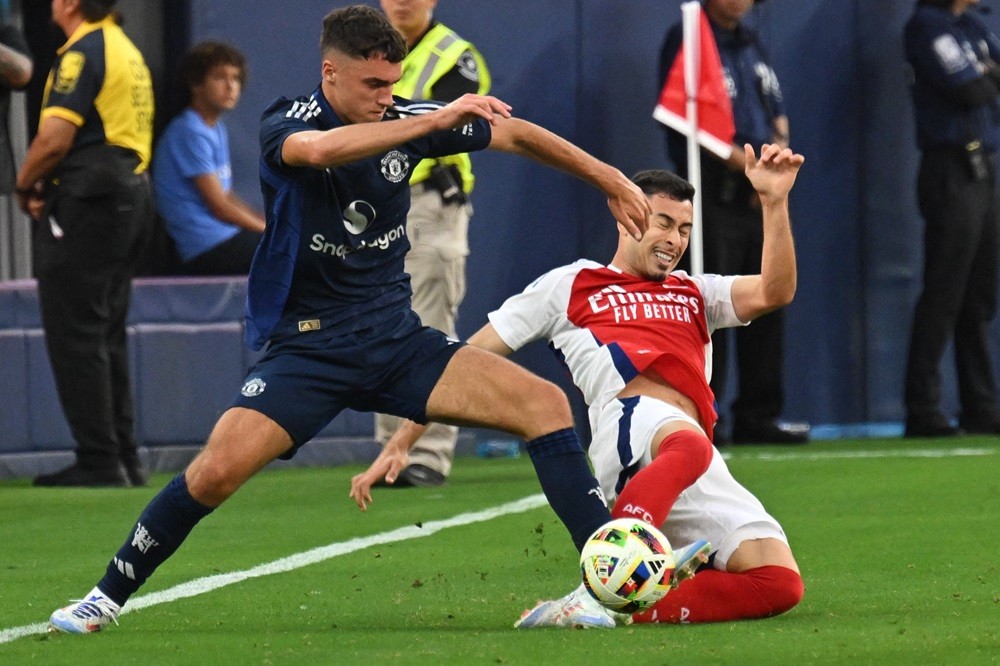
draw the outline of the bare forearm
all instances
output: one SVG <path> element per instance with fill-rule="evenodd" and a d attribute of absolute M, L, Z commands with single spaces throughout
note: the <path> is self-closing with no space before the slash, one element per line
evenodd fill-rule
<path fill-rule="evenodd" d="M 286 164 L 293 166 L 307 166 L 320 169 L 335 167 L 375 155 L 439 129 L 437 121 L 431 113 L 398 120 L 349 125 L 326 131 L 309 131 L 296 133 L 287 138 L 282 148 L 282 157 Z"/>
<path fill-rule="evenodd" d="M 222 210 L 212 213 L 218 218 L 242 228 L 259 233 L 264 232 L 265 224 L 263 216 L 252 208 L 237 195 L 231 191 L 226 198 Z"/>
<path fill-rule="evenodd" d="M 616 221 L 634 238 L 639 239 L 647 227 L 650 210 L 648 201 L 640 189 L 619 171 L 551 132 L 529 122 L 512 118 L 505 118 L 495 123 L 490 144 L 491 148 L 524 156 L 542 164 L 555 168 L 575 176 L 601 190 L 608 197 L 608 205 Z"/>
<path fill-rule="evenodd" d="M 27 56 L 3 44 L 0 44 L 0 82 L 11 88 L 19 90 L 27 86 L 32 76 L 33 68 L 32 60 Z"/>
<path fill-rule="evenodd" d="M 733 149 L 728 159 L 725 160 L 725 164 L 733 171 L 743 172 L 746 166 L 743 148 L 734 144 Z"/>
<path fill-rule="evenodd" d="M 773 126 L 773 141 L 785 148 L 789 147 L 790 137 L 790 128 L 787 116 L 779 116 L 774 119 Z"/>
<path fill-rule="evenodd" d="M 31 144 L 26 154 L 25 161 L 20 170 L 17 177 L 16 188 L 20 190 L 26 190 L 32 188 L 36 182 L 40 181 L 50 174 L 69 151 L 69 145 L 64 145 L 60 142 L 51 140 L 46 136 L 39 134 Z"/>
<path fill-rule="evenodd" d="M 788 202 L 787 198 L 776 199 L 762 199 L 764 226 L 763 231 L 764 239 L 761 263 L 761 274 L 763 297 L 770 310 L 786 305 L 792 301 L 797 287 L 797 271 L 794 241 L 790 225 Z"/>
<path fill-rule="evenodd" d="M 470 346 L 477 347 L 501 356 L 508 357 L 515 351 L 509 347 L 498 334 L 491 323 L 487 324 L 471 336 L 467 341 Z"/>
<path fill-rule="evenodd" d="M 517 154 L 573 175 L 604 191 L 608 191 L 613 181 L 622 175 L 617 169 L 595 158 L 568 141 L 537 125 L 520 119 L 511 118 L 503 121 L 502 127 L 494 130 L 494 139 L 490 147 L 506 152 Z"/>
<path fill-rule="evenodd" d="M 422 435 L 426 431 L 428 426 L 419 424 L 409 420 L 405 420 L 386 444 L 386 448 L 393 448 L 407 452 L 411 450 L 413 445 Z"/>

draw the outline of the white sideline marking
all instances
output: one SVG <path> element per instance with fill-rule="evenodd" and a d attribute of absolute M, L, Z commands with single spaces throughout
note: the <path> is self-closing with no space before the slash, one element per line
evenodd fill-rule
<path fill-rule="evenodd" d="M 196 579 L 170 588 L 131 599 L 123 610 L 122 614 L 135 610 L 199 595 L 249 579 L 290 571 L 377 545 L 429 536 L 444 529 L 486 521 L 505 515 L 523 512 L 548 505 L 544 495 L 538 494 L 481 511 L 462 514 L 443 520 L 423 522 L 422 527 L 411 525 L 383 533 L 319 547 L 244 570 Z M 0 645 L 25 636 L 47 632 L 47 622 L 0 630 Z"/>
<path fill-rule="evenodd" d="M 750 454 L 723 452 L 723 458 L 727 460 L 754 459 L 768 461 L 792 461 L 838 459 L 914 458 L 931 458 L 985 456 L 998 454 L 998 448 L 955 448 L 953 449 L 910 449 L 888 450 L 834 451 L 828 451 L 809 453 L 805 451 L 774 453 L 760 453 Z"/>
<path fill-rule="evenodd" d="M 543 494 L 538 494 L 482 511 L 463 514 L 445 520 L 425 522 L 422 527 L 408 526 L 384 533 L 331 544 L 286 557 L 245 570 L 196 579 L 159 592 L 152 593 L 131 599 L 122 613 L 206 593 L 245 580 L 289 571 L 376 545 L 428 536 L 447 528 L 481 522 L 509 514 L 524 512 L 547 504 Z M 925 458 L 961 457 L 996 455 L 1000 448 L 956 448 L 952 449 L 911 449 L 856 451 L 830 451 L 810 453 L 803 451 L 776 453 L 734 454 L 727 451 L 722 454 L 725 459 L 753 459 L 769 461 L 823 460 L 830 459 Z M 41 634 L 47 632 L 47 622 L 0 630 L 0 645 L 28 635 Z"/>

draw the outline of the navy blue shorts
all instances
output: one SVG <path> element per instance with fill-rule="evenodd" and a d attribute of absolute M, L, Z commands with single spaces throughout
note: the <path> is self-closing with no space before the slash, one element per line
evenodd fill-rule
<path fill-rule="evenodd" d="M 426 423 L 426 405 L 430 394 L 453 355 L 464 343 L 449 338 L 439 330 L 423 326 L 411 310 L 379 327 L 321 339 L 310 336 L 293 336 L 271 344 L 262 358 L 250 370 L 233 406 L 251 409 L 266 415 L 288 432 L 293 441 L 293 449 L 281 458 L 290 458 L 300 446 L 312 438 L 345 408 L 366 412 L 381 412 L 408 418 L 419 423 Z"/>

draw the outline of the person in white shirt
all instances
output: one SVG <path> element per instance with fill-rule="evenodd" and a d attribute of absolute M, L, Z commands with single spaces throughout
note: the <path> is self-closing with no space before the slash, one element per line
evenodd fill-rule
<path fill-rule="evenodd" d="M 763 202 L 764 240 L 760 275 L 690 275 L 675 269 L 687 246 L 692 220 L 692 185 L 664 169 L 640 172 L 632 179 L 647 196 L 651 210 L 647 233 L 638 241 L 621 229 L 618 249 L 610 266 L 584 260 L 548 272 L 489 315 L 490 322 L 469 339 L 469 344 L 507 356 L 531 341 L 546 340 L 564 362 L 588 404 L 593 438 L 588 452 L 606 499 L 615 501 L 611 516 L 639 518 L 662 529 L 673 547 L 707 539 L 714 546 L 709 567 L 677 587 L 651 609 L 622 619 L 596 603 L 582 587 L 560 599 L 542 602 L 525 613 L 515 626 L 614 626 L 619 621 L 690 623 L 769 617 L 789 610 L 800 602 L 805 589 L 783 529 L 754 496 L 733 478 L 710 438 L 717 415 L 710 386 L 713 330 L 743 325 L 790 302 L 796 290 L 797 272 L 787 197 L 805 158 L 776 144 L 764 144 L 759 161 L 749 144 L 745 146 L 746 173 Z M 351 494 L 363 509 L 373 482 L 383 476 L 390 481 L 405 467 L 407 452 L 422 427 L 407 421 L 367 471 L 353 478 Z"/>

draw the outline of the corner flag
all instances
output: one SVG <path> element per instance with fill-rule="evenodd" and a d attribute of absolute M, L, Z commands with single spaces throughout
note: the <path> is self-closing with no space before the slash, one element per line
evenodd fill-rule
<path fill-rule="evenodd" d="M 684 135 L 690 135 L 690 120 L 686 111 L 686 103 L 692 99 L 697 102 L 697 138 L 700 145 L 725 160 L 731 152 L 735 135 L 735 127 L 730 99 L 725 86 L 721 61 L 708 18 L 698 2 L 688 2 L 683 6 L 685 26 L 683 45 L 669 72 L 653 115 L 655 119 Z M 686 5 L 695 5 L 689 11 Z"/>
<path fill-rule="evenodd" d="M 697 275 L 703 273 L 703 254 L 700 152 L 698 146 L 702 146 L 725 161 L 732 155 L 735 128 L 731 103 L 724 81 L 721 61 L 708 18 L 697 0 L 681 4 L 683 35 L 682 46 L 669 72 L 653 115 L 655 119 L 687 137 L 688 177 L 695 189 L 692 226 L 688 250 L 692 274 Z"/>

